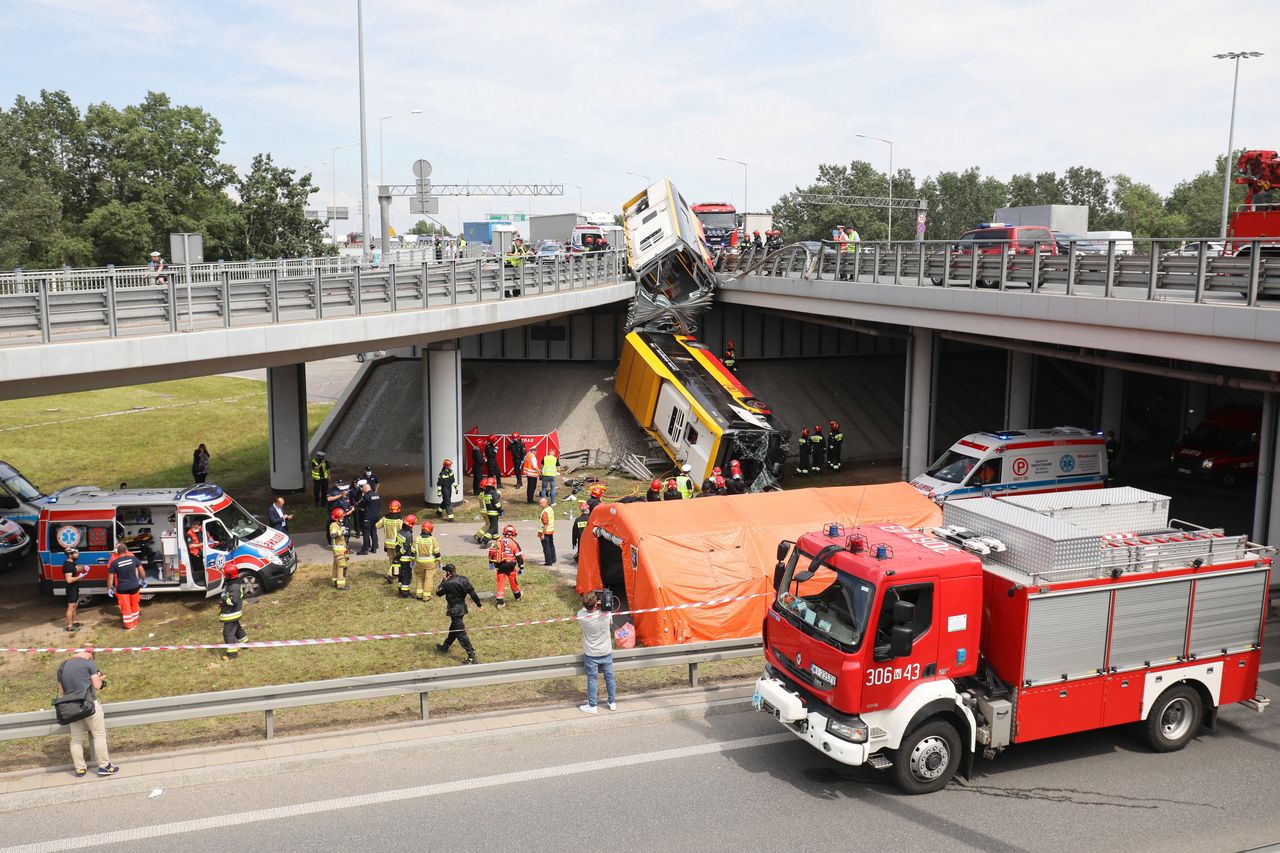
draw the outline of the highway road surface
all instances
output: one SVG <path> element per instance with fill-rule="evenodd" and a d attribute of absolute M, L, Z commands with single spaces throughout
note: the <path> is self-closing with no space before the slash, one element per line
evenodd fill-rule
<path fill-rule="evenodd" d="M 4 850 L 74 850 L 103 847 L 128 851 L 211 850 L 698 850 L 870 850 L 1221 851 L 1244 850 L 1280 840 L 1280 715 L 1275 708 L 1261 715 L 1237 705 L 1223 710 L 1217 733 L 1204 732 L 1181 753 L 1153 755 L 1126 729 L 1107 730 L 1011 748 L 995 761 L 979 761 L 977 775 L 924 798 L 901 795 L 881 773 L 838 765 L 786 733 L 772 719 L 750 711 L 745 699 L 678 714 L 627 713 L 625 689 L 618 710 L 553 726 L 502 730 L 383 747 L 377 752 L 351 750 L 291 763 L 228 767 L 225 782 L 169 787 L 164 774 L 127 781 L 127 759 L 121 776 L 58 789 L 58 801 L 20 794 L 0 796 L 0 843 Z M 1268 652 L 1262 692 L 1280 696 L 1280 652 Z"/>

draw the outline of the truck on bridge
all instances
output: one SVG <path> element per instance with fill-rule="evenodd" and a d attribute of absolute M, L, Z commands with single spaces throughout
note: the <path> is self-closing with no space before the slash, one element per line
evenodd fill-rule
<path fill-rule="evenodd" d="M 1272 551 L 1246 539 L 1168 519 L 1168 497 L 1128 488 L 1027 496 L 987 497 L 943 503 L 943 526 L 914 530 L 894 523 L 845 527 L 835 523 L 778 545 L 774 598 L 762 623 L 765 672 L 757 681 L 753 704 L 805 742 L 842 763 L 890 770 L 901 789 L 914 795 L 939 790 L 963 767 L 968 773 L 978 752 L 990 759 L 1013 744 L 1125 724 L 1137 724 L 1156 752 L 1180 750 L 1205 726 L 1213 729 L 1220 707 L 1238 702 L 1260 712 L 1269 702 L 1257 692 Z"/>
<path fill-rule="evenodd" d="M 1250 244 L 1244 241 L 1262 238 L 1271 238 L 1260 247 L 1263 256 L 1280 256 L 1280 153 L 1268 150 L 1250 150 L 1242 153 L 1237 162 L 1235 183 L 1246 186 L 1246 195 L 1243 206 L 1231 213 L 1229 220 L 1227 254 L 1246 255 L 1252 251 Z"/>

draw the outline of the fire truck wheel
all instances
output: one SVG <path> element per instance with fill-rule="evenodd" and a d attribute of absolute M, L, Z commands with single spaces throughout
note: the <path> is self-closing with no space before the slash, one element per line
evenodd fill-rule
<path fill-rule="evenodd" d="M 1158 752 L 1170 752 L 1182 749 L 1198 731 L 1203 713 L 1201 699 L 1195 688 L 1182 684 L 1173 686 L 1160 696 L 1150 712 L 1146 722 L 1146 737 L 1152 749 Z"/>
<path fill-rule="evenodd" d="M 939 719 L 927 722 L 906 736 L 897 752 L 894 768 L 895 782 L 907 794 L 922 794 L 940 790 L 950 781 L 958 768 L 961 756 L 960 739 L 954 727 L 949 723 Z"/>

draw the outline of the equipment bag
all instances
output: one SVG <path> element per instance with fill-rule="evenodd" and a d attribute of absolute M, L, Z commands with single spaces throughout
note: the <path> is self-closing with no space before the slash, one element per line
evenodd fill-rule
<path fill-rule="evenodd" d="M 93 690 L 87 689 L 62 695 L 54 699 L 53 703 L 58 722 L 64 725 L 86 718 L 94 714 L 96 709 Z"/>

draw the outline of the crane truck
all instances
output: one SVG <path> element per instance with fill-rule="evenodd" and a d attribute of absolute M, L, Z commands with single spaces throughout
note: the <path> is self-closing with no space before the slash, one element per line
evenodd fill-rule
<path fill-rule="evenodd" d="M 1204 725 L 1213 728 L 1220 708 L 1237 702 L 1260 712 L 1269 702 L 1257 692 L 1271 558 L 1270 550 L 1237 536 L 1168 519 L 1168 497 L 1130 488 L 954 500 L 943 505 L 943 526 L 916 530 L 892 523 L 845 528 L 834 523 L 779 546 L 773 581 L 776 593 L 763 621 L 764 673 L 757 681 L 753 704 L 802 740 L 840 762 L 889 771 L 905 793 L 920 794 L 940 790 L 960 769 L 968 775 L 978 754 L 989 759 L 1015 744 L 1123 724 L 1137 724 L 1158 753 L 1181 749 Z"/>
<path fill-rule="evenodd" d="M 1252 250 L 1250 240 L 1261 240 L 1259 254 L 1269 257 L 1280 256 L 1280 154 L 1270 150 L 1249 150 L 1242 153 L 1236 164 L 1235 183 L 1244 185 L 1247 189 L 1244 204 L 1230 215 L 1228 226 L 1228 241 L 1226 255 L 1248 255 Z"/>

